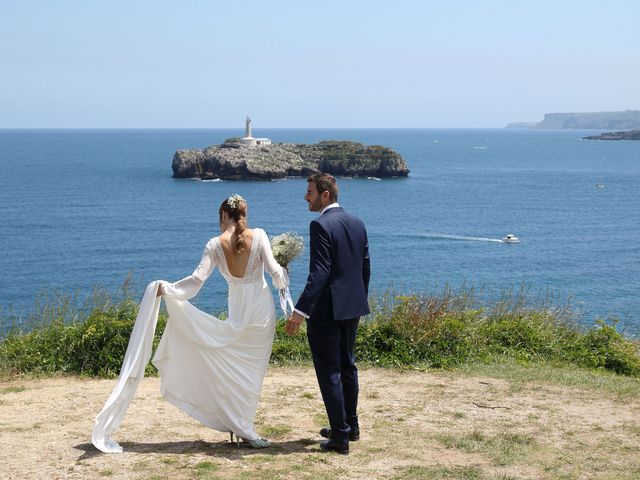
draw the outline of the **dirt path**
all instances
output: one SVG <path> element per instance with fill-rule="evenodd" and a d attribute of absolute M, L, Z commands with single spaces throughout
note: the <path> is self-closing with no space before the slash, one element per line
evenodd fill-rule
<path fill-rule="evenodd" d="M 318 450 L 318 431 L 326 422 L 313 371 L 308 368 L 271 368 L 266 379 L 256 429 L 275 443 L 271 449 L 259 451 L 231 446 L 227 434 L 210 430 L 178 411 L 160 397 L 158 378 L 144 379 L 123 423 L 114 436 L 125 448 L 124 454 L 103 455 L 90 444 L 92 422 L 116 381 L 69 378 L 18 380 L 0 384 L 0 479 L 180 478 L 333 478 L 348 471 L 351 478 L 533 478 L 640 478 L 640 400 L 619 400 L 611 393 L 536 383 L 515 387 L 505 380 L 471 377 L 459 373 L 401 372 L 377 369 L 361 370 L 361 442 L 353 443 L 349 457 L 323 453 Z"/>

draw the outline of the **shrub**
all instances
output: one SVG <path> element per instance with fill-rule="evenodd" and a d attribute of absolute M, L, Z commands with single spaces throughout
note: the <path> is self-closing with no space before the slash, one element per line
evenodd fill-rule
<path fill-rule="evenodd" d="M 85 321 L 66 324 L 59 318 L 47 326 L 40 326 L 29 332 L 23 334 L 16 332 L 11 333 L 0 342 L 0 366 L 5 372 L 22 373 L 58 373 L 108 377 L 115 377 L 119 373 L 137 313 L 137 304 L 130 300 L 126 300 L 117 305 L 93 310 Z M 162 313 L 159 317 L 154 342 L 154 349 L 157 344 L 166 323 L 166 314 Z M 154 374 L 155 368 L 148 364 L 147 373 Z"/>
<path fill-rule="evenodd" d="M 282 320 L 277 323 L 271 358 L 271 362 L 276 364 L 283 365 L 294 364 L 311 361 L 311 355 L 305 335 L 289 336 L 285 331 L 285 321 Z"/>
<path fill-rule="evenodd" d="M 576 347 L 571 359 L 575 363 L 587 367 L 606 369 L 624 375 L 640 376 L 640 349 L 637 344 L 624 337 L 616 329 L 617 319 L 607 323 L 603 320 L 599 320 L 594 328 L 590 329 L 586 334 L 580 337 L 576 343 Z"/>
<path fill-rule="evenodd" d="M 390 367 L 427 366 L 437 368 L 445 368 L 475 361 L 494 361 L 496 357 L 513 359 L 524 363 L 545 362 L 572 364 L 583 368 L 602 369 L 625 375 L 640 376 L 640 354 L 638 342 L 625 337 L 616 328 L 617 322 L 600 320 L 594 327 L 587 329 L 575 322 L 567 309 L 551 308 L 547 305 L 529 306 L 521 291 L 516 297 L 480 307 L 467 288 L 457 293 L 447 288 L 439 295 L 411 294 L 377 296 L 372 303 L 372 313 L 362 321 L 356 341 L 356 355 L 360 363 Z M 92 308 L 72 308 L 69 302 L 52 301 L 56 305 L 65 305 L 62 309 L 46 304 L 36 317 L 42 320 L 30 331 L 24 334 L 15 329 L 0 341 L 0 373 L 8 374 L 35 373 L 58 373 L 113 377 L 119 373 L 138 308 L 129 294 L 117 301 L 101 295 Z M 281 320 L 277 323 L 271 361 L 276 364 L 310 363 L 311 356 L 305 335 L 288 336 L 284 328 L 285 322 Z M 166 313 L 161 311 L 154 341 L 156 347 L 167 321 Z M 156 374 L 155 369 L 149 364 L 147 374 Z"/>

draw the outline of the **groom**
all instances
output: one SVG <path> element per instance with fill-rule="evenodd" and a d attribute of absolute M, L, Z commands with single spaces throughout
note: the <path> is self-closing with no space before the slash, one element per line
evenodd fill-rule
<path fill-rule="evenodd" d="M 349 441 L 359 440 L 359 429 L 357 413 L 358 379 L 354 350 L 359 317 L 369 313 L 367 297 L 370 274 L 370 263 L 366 229 L 361 220 L 345 212 L 338 204 L 338 187 L 335 179 L 331 175 L 320 173 L 309 176 L 306 197 L 310 211 L 320 212 L 320 216 L 310 223 L 310 270 L 305 288 L 286 326 L 286 331 L 291 335 L 297 332 L 303 320 L 307 318 L 307 334 L 318 382 L 331 427 L 323 428 L 319 434 L 328 439 L 319 446 L 324 450 L 347 454 L 349 450 Z"/>

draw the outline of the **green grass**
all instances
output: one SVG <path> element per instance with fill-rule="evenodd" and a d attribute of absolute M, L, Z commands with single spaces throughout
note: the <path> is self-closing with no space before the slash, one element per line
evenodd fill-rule
<path fill-rule="evenodd" d="M 195 465 L 195 478 L 204 480 L 205 479 L 214 478 L 211 474 L 218 469 L 218 466 L 212 462 L 204 461 L 199 463 Z"/>
<path fill-rule="evenodd" d="M 469 363 L 461 366 L 456 370 L 472 376 L 483 376 L 507 380 L 513 389 L 525 388 L 532 383 L 550 384 L 595 390 L 608 393 L 618 401 L 625 402 L 640 399 L 640 378 L 621 375 L 602 369 L 568 368 L 570 365 L 555 364 L 543 362 L 525 365 L 520 364 L 512 359 L 497 359 L 492 363 Z"/>
<path fill-rule="evenodd" d="M 402 368 L 475 368 L 481 371 L 483 365 L 510 364 L 540 367 L 548 374 L 554 374 L 553 366 L 574 366 L 584 370 L 607 372 L 640 379 L 640 344 L 618 332 L 616 320 L 598 320 L 590 329 L 579 325 L 573 312 L 565 305 L 552 305 L 550 297 L 530 299 L 525 288 L 515 292 L 503 292 L 493 301 L 480 303 L 472 289 L 453 290 L 446 288 L 437 294 L 414 293 L 401 295 L 389 292 L 372 298 L 372 312 L 361 323 L 356 343 L 356 354 L 360 365 Z M 137 312 L 137 304 L 127 280 L 119 292 L 111 296 L 98 289 L 86 303 L 78 306 L 71 296 L 58 293 L 38 298 L 36 309 L 24 323 L 11 318 L 0 318 L 0 329 L 14 326 L 0 343 L 0 377 L 30 374 L 74 374 L 98 377 L 115 377 L 119 372 Z M 310 364 L 311 357 L 305 334 L 287 336 L 282 318 L 277 324 L 271 362 L 280 365 Z M 159 317 L 154 347 L 159 340 L 168 319 L 163 310 Z M 574 380 L 565 377 L 560 380 L 579 383 L 585 377 L 578 374 Z M 149 364 L 146 374 L 155 375 L 155 369 Z"/>
<path fill-rule="evenodd" d="M 457 449 L 470 453 L 481 453 L 488 456 L 497 465 L 502 466 L 515 464 L 525 457 L 529 456 L 530 452 L 537 447 L 537 441 L 531 434 L 520 434 L 511 432 L 507 433 L 498 433 L 491 436 L 479 431 L 474 431 L 470 433 L 459 435 L 449 433 L 437 435 L 436 439 L 446 447 Z"/>
<path fill-rule="evenodd" d="M 278 439 L 283 438 L 292 431 L 292 427 L 288 425 L 283 424 L 273 425 L 268 424 L 260 427 L 260 433 L 268 439 Z"/>
<path fill-rule="evenodd" d="M 487 478 L 480 468 L 474 466 L 454 467 L 435 467 L 411 466 L 401 469 L 403 470 L 392 478 L 394 480 L 476 480 L 482 480 Z"/>
<path fill-rule="evenodd" d="M 8 387 L 0 389 L 0 394 L 14 393 L 18 393 L 26 390 L 26 388 L 22 386 L 11 386 L 13 387 Z"/>

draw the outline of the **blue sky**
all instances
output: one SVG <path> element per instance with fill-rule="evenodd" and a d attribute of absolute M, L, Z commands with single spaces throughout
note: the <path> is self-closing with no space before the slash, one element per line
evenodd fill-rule
<path fill-rule="evenodd" d="M 0 128 L 217 128 L 242 126 L 246 114 L 252 117 L 255 128 L 276 127 L 398 127 L 500 127 L 514 121 L 539 121 L 546 112 L 605 111 L 640 109 L 640 1 L 506 1 L 374 1 L 145 1 L 0 1 Z"/>

